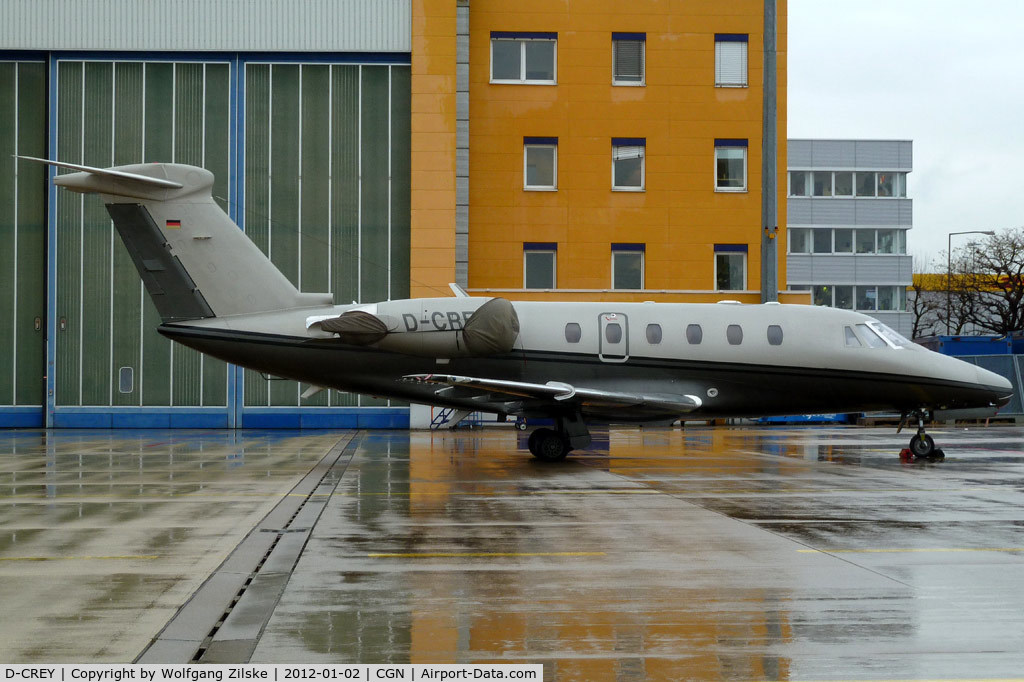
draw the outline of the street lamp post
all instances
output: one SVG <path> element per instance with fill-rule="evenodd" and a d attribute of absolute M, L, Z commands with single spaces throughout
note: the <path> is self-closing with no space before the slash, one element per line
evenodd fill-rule
<path fill-rule="evenodd" d="M 985 231 L 975 230 L 970 231 L 954 232 L 948 234 L 947 245 L 947 293 L 946 325 L 947 335 L 951 334 L 951 242 L 952 236 L 968 234 L 981 234 L 989 236 L 995 235 L 995 232 L 990 230 Z"/>

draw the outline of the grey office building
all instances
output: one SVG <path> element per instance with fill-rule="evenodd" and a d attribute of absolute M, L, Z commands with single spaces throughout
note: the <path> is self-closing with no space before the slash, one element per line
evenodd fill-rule
<path fill-rule="evenodd" d="M 906 289 L 912 282 L 912 257 L 907 254 L 907 233 L 912 227 L 912 202 L 907 193 L 907 176 L 912 170 L 912 142 L 907 140 L 822 140 L 794 139 L 788 140 L 788 237 L 787 266 L 789 289 L 812 291 L 813 303 L 866 312 L 905 335 L 910 333 L 912 321 L 906 310 Z"/>

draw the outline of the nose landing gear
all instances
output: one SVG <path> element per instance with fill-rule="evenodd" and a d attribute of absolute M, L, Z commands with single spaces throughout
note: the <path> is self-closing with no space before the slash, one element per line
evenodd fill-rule
<path fill-rule="evenodd" d="M 909 413 L 903 413 L 897 433 L 901 431 L 911 417 L 916 417 L 918 424 L 917 433 L 911 438 L 908 448 L 901 451 L 900 458 L 905 461 L 913 461 L 921 459 L 926 459 L 932 461 L 941 461 L 944 457 L 944 452 L 935 446 L 933 438 L 925 432 L 924 421 L 927 414 L 923 409 Z"/>

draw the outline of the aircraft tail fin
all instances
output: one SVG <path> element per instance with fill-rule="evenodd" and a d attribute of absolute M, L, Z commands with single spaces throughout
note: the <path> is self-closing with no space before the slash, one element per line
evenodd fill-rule
<path fill-rule="evenodd" d="M 79 172 L 56 176 L 53 184 L 79 193 L 99 193 L 163 321 L 168 322 L 328 305 L 334 303 L 330 293 L 303 293 L 298 290 L 223 211 L 212 198 L 213 173 L 197 167 L 169 163 L 139 164 L 108 168 L 97 168 L 29 157 L 19 157 Z"/>

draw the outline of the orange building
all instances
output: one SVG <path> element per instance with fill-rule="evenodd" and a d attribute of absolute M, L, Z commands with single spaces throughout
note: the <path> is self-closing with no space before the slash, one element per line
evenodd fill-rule
<path fill-rule="evenodd" d="M 752 302 L 760 301 L 762 76 L 763 1 L 745 0 L 724 4 L 717 0 L 604 2 L 474 0 L 466 2 L 413 1 L 412 90 L 412 294 L 434 292 L 448 281 L 460 281 L 473 293 L 497 293 L 515 299 L 586 299 L 710 301 L 726 298 Z M 786 16 L 784 0 L 778 6 L 778 225 L 785 226 Z M 779 258 L 779 283 L 785 283 L 785 258 Z M 790 294 L 780 299 L 805 302 L 806 294 Z"/>

